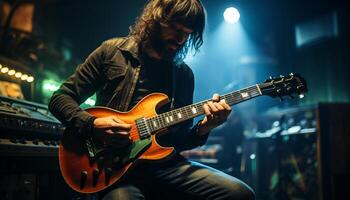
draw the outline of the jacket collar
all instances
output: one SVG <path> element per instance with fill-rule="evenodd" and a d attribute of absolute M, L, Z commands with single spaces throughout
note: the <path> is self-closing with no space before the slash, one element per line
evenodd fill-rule
<path fill-rule="evenodd" d="M 130 53 L 133 57 L 139 61 L 140 61 L 141 58 L 139 44 L 137 43 L 135 38 L 131 36 L 123 38 L 124 41 L 119 44 L 118 47 L 121 50 Z"/>

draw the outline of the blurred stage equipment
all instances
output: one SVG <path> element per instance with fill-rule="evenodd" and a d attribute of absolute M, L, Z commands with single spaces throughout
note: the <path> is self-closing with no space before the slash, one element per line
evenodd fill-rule
<path fill-rule="evenodd" d="M 272 124 L 271 128 L 264 132 L 258 132 L 255 137 L 246 142 L 243 148 L 242 174 L 245 174 L 244 180 L 251 184 L 256 188 L 257 196 L 262 199 L 268 199 L 285 200 L 283 199 L 332 200 L 341 199 L 347 194 L 345 186 L 350 177 L 350 152 L 349 148 L 350 142 L 350 105 L 346 104 L 319 104 L 321 105 L 281 110 L 276 110 L 265 115 L 265 123 L 270 119 Z M 272 122 L 274 118 L 279 120 Z"/>
<path fill-rule="evenodd" d="M 27 32 L 32 32 L 33 27 L 32 18 L 33 20 L 34 8 L 34 1 L 26 0 L 22 0 L 20 1 L 15 1 L 11 4 L 5 1 L 1 1 L 0 4 L 0 14 L 1 18 L 0 22 L 1 26 L 8 27 Z"/>
<path fill-rule="evenodd" d="M 181 154 L 185 157 L 194 161 L 195 161 L 207 164 L 213 167 L 217 167 L 220 161 L 220 155 L 223 151 L 223 149 L 222 142 L 223 138 L 219 136 L 211 136 L 210 138 L 209 136 L 207 143 L 204 145 L 198 148 L 181 152 Z"/>
<path fill-rule="evenodd" d="M 302 47 L 312 45 L 319 42 L 329 39 L 337 37 L 339 33 L 338 28 L 338 16 L 336 12 L 332 12 L 322 16 L 316 19 L 299 24 L 295 26 L 295 30 L 296 44 L 297 47 Z"/>
<path fill-rule="evenodd" d="M 33 71 L 27 66 L 17 61 L 1 56 L 0 57 L 0 95 L 7 97 L 18 99 L 32 99 L 34 96 L 34 78 Z"/>
<path fill-rule="evenodd" d="M 58 191 L 62 191 L 63 181 L 60 176 L 58 165 L 58 146 L 59 140 L 65 128 L 50 114 L 46 106 L 32 102 L 0 96 L 0 157 L 1 161 L 0 170 L 0 199 L 7 200 L 16 200 L 56 199 L 56 196 L 60 196 Z"/>
<path fill-rule="evenodd" d="M 46 106 L 27 101 L 14 99 L 0 96 L 0 128 L 1 132 L 0 137 L 0 155 L 12 155 L 17 156 L 22 155 L 36 156 L 41 154 L 46 155 L 56 156 L 59 140 L 63 134 L 64 128 L 59 121 L 50 114 Z"/>
<path fill-rule="evenodd" d="M 237 177 L 241 177 L 240 170 L 241 161 L 242 155 L 242 143 L 244 139 L 244 125 L 241 118 L 241 114 L 237 111 L 236 111 L 235 115 L 231 115 L 227 120 L 227 122 L 212 131 L 208 139 L 206 144 L 200 147 L 195 149 L 182 152 L 182 155 L 194 161 L 197 161 L 223 171 L 233 176 Z"/>
<path fill-rule="evenodd" d="M 17 99 L 24 99 L 24 98 L 20 85 L 16 83 L 13 83 L 4 81 L 0 81 L 0 95 L 9 97 Z"/>
<path fill-rule="evenodd" d="M 0 52 L 7 56 L 14 57 L 18 57 L 18 55 L 24 53 L 21 51 L 28 51 L 23 48 L 21 50 L 21 46 L 33 36 L 31 36 L 33 29 L 34 4 L 33 1 L 25 0 L 20 1 L 15 1 L 11 2 L 4 1 L 0 1 L 0 48 L 1 46 Z"/>

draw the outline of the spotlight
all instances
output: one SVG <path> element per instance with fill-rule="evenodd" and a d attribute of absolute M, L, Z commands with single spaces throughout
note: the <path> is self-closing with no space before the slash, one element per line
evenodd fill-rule
<path fill-rule="evenodd" d="M 22 75 L 22 73 L 20 72 L 16 72 L 15 75 L 16 78 L 20 78 Z"/>
<path fill-rule="evenodd" d="M 9 70 L 9 68 L 5 67 L 4 66 L 1 70 L 2 73 L 7 73 Z"/>
<path fill-rule="evenodd" d="M 15 75 L 16 71 L 15 70 L 11 70 L 7 72 L 9 73 L 8 74 L 11 76 Z"/>
<path fill-rule="evenodd" d="M 29 75 L 25 74 L 21 76 L 21 80 L 24 80 L 22 81 L 27 80 L 28 76 Z"/>
<path fill-rule="evenodd" d="M 251 154 L 250 157 L 251 160 L 253 160 L 257 157 L 256 156 L 255 154 Z"/>
<path fill-rule="evenodd" d="M 27 79 L 27 83 L 28 82 L 30 83 L 34 81 L 34 77 L 33 76 L 29 76 Z"/>
<path fill-rule="evenodd" d="M 224 17 L 225 21 L 227 21 L 229 23 L 233 24 L 239 21 L 240 17 L 240 13 L 239 12 L 236 8 L 232 7 L 230 7 L 226 9 L 224 13 Z"/>

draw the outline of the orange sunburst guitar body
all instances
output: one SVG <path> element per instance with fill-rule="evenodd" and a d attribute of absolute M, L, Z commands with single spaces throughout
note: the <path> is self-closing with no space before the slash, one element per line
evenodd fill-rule
<path fill-rule="evenodd" d="M 93 193 L 98 192 L 108 187 L 119 180 L 137 160 L 159 160 L 170 156 L 174 151 L 174 147 L 163 147 L 158 144 L 156 140 L 156 134 L 173 125 L 177 124 L 204 114 L 202 107 L 208 100 L 180 108 L 161 114 L 156 114 L 156 109 L 169 102 L 168 97 L 160 93 L 156 93 L 148 95 L 144 98 L 132 109 L 128 112 L 121 112 L 111 109 L 103 107 L 98 107 L 87 109 L 87 112 L 97 117 L 115 116 L 127 123 L 132 125 L 130 136 L 132 143 L 127 147 L 122 149 L 118 149 L 108 146 L 91 138 L 80 138 L 75 134 L 66 129 L 61 141 L 59 149 L 59 160 L 61 172 L 67 184 L 73 189 L 82 193 Z M 263 95 L 267 95 L 273 97 L 289 96 L 293 94 L 301 94 L 307 91 L 306 81 L 299 75 L 290 74 L 289 76 L 269 79 L 263 83 L 255 85 L 221 96 L 230 106 Z"/>
<path fill-rule="evenodd" d="M 110 186 L 121 178 L 133 164 L 135 160 L 141 159 L 156 160 L 165 158 L 173 153 L 174 148 L 170 147 L 162 147 L 155 141 L 155 133 L 143 139 L 140 136 L 140 131 L 135 122 L 138 119 L 151 118 L 157 116 L 156 109 L 168 102 L 168 98 L 165 94 L 156 93 L 147 96 L 136 105 L 133 109 L 128 112 L 119 112 L 115 110 L 103 107 L 96 107 L 85 110 L 96 117 L 115 116 L 127 123 L 133 125 L 130 134 L 130 138 L 134 144 L 131 148 L 124 152 L 114 152 L 109 149 L 103 152 L 103 147 L 99 149 L 102 152 L 94 152 L 98 155 L 89 155 L 89 149 L 93 152 L 92 148 L 97 144 L 91 144 L 93 141 L 85 141 L 75 136 L 67 130 L 63 136 L 61 142 L 59 149 L 59 160 L 61 172 L 67 184 L 73 189 L 82 193 L 94 193 L 102 190 Z"/>

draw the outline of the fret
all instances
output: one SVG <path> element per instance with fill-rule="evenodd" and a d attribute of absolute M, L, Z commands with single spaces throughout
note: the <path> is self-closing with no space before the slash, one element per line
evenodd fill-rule
<path fill-rule="evenodd" d="M 198 110 L 197 112 L 198 109 L 196 107 L 192 107 L 191 110 L 193 114 L 197 114 Z"/>
<path fill-rule="evenodd" d="M 165 126 L 165 125 L 161 117 L 159 117 L 159 114 L 156 118 L 160 126 L 158 127 L 160 128 Z"/>
<path fill-rule="evenodd" d="M 255 85 L 255 86 L 257 89 L 259 94 L 262 95 L 262 92 L 258 84 Z"/>
<path fill-rule="evenodd" d="M 155 119 L 153 122 L 152 120 L 153 123 L 153 125 L 156 129 L 158 126 L 158 124 Z"/>
<path fill-rule="evenodd" d="M 165 117 L 166 123 L 169 124 L 170 122 L 169 117 Z"/>
<path fill-rule="evenodd" d="M 177 115 L 178 119 L 182 119 L 182 115 L 181 112 L 178 112 Z"/>

